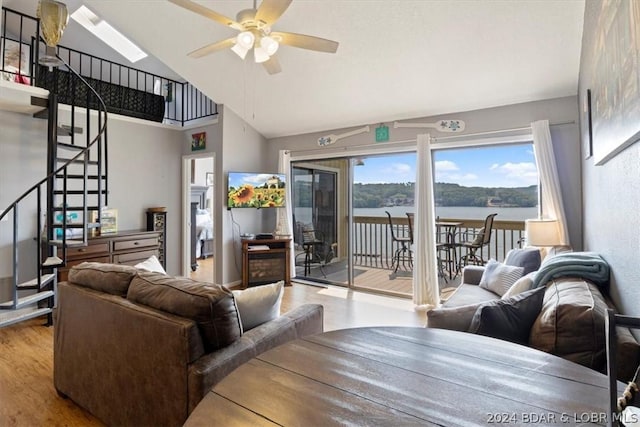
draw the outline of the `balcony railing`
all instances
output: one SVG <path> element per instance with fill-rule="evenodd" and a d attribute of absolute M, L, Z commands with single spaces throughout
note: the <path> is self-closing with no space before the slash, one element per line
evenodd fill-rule
<path fill-rule="evenodd" d="M 353 253 L 354 265 L 375 268 L 390 269 L 394 252 L 400 247 L 400 243 L 392 240 L 388 219 L 384 217 L 356 216 L 353 223 L 354 249 Z M 512 221 L 494 220 L 490 244 L 476 252 L 486 260 L 492 258 L 502 262 L 510 249 L 517 248 L 524 235 L 524 221 Z M 441 221 L 463 223 L 456 229 L 457 235 L 476 234 L 484 224 L 484 218 L 476 220 L 449 218 L 440 218 Z M 401 237 L 409 236 L 409 227 L 407 217 L 393 217 L 392 221 L 394 225 L 394 235 Z M 457 259 L 464 255 L 462 247 L 457 247 Z"/>
<path fill-rule="evenodd" d="M 163 123 L 185 126 L 197 120 L 205 119 L 217 115 L 217 104 L 189 82 L 181 82 L 108 60 L 64 46 L 57 46 L 57 54 L 78 71 L 83 77 L 148 93 L 163 96 L 165 104 Z M 16 75 L 27 77 L 19 82 L 37 86 L 37 60 L 40 49 L 44 50 L 44 42 L 38 43 L 40 28 L 38 19 L 14 10 L 2 7 L 2 43 L 3 49 L 0 53 L 0 78 L 15 80 Z"/>

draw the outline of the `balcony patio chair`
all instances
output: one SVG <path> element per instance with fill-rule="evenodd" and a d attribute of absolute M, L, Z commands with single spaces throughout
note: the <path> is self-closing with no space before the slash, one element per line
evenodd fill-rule
<path fill-rule="evenodd" d="M 605 329 L 608 383 L 609 401 L 609 410 L 607 416 L 607 427 L 624 426 L 623 421 L 627 416 L 638 423 L 638 417 L 640 402 L 638 395 L 640 365 L 636 368 L 634 376 L 628 382 L 628 384 L 623 394 L 619 395 L 617 386 L 618 378 L 616 354 L 617 354 L 617 340 L 616 326 L 620 326 L 631 328 L 640 329 L 640 318 L 615 314 L 614 309 L 608 309 L 605 319 Z"/>
<path fill-rule="evenodd" d="M 484 226 L 479 229 L 477 233 L 462 233 L 465 238 L 458 243 L 454 243 L 467 251 L 460 259 L 460 265 L 465 266 L 471 264 L 480 265 L 484 265 L 486 262 L 478 252 L 480 250 L 489 245 L 491 240 L 494 217 L 498 214 L 494 213 L 487 216 L 484 222 Z"/>
<path fill-rule="evenodd" d="M 438 225 L 440 221 L 439 215 L 436 219 L 436 244 L 438 275 L 443 279 L 445 283 L 448 283 L 446 271 L 448 274 L 448 278 L 452 279 L 458 275 L 458 268 L 455 239 L 455 235 L 451 232 L 449 228 L 443 228 Z"/>
<path fill-rule="evenodd" d="M 408 258 L 409 269 L 413 269 L 411 244 L 413 243 L 412 236 L 412 228 L 409 229 L 409 236 L 396 236 L 395 229 L 391 215 L 388 211 L 384 211 L 387 215 L 392 239 L 397 245 L 392 258 L 392 263 L 393 273 L 396 274 L 402 260 L 403 265 Z"/>
<path fill-rule="evenodd" d="M 316 230 L 310 223 L 302 227 L 301 234 L 302 240 L 301 244 L 303 252 L 296 256 L 296 265 L 302 264 L 304 267 L 304 276 L 310 276 L 312 264 L 318 265 L 323 276 L 326 278 L 326 274 L 324 270 L 324 266 L 331 262 L 335 255 L 334 249 L 336 244 L 328 244 L 321 232 Z M 301 258 L 301 262 L 297 261 Z"/>

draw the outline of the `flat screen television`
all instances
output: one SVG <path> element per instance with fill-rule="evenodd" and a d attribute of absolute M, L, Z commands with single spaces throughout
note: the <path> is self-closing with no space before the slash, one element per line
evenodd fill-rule
<path fill-rule="evenodd" d="M 285 207 L 285 192 L 286 178 L 285 174 L 271 173 L 261 173 L 229 172 L 228 177 L 227 208 L 260 208 Z"/>

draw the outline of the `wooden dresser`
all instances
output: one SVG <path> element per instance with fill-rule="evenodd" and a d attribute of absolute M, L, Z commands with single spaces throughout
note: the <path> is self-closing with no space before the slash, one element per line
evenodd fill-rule
<path fill-rule="evenodd" d="M 159 256 L 161 231 L 150 231 L 132 230 L 89 237 L 87 246 L 67 248 L 67 266 L 58 269 L 58 281 L 66 281 L 68 276 L 68 270 L 75 265 L 85 262 L 97 262 L 119 264 L 134 265 L 154 255 Z"/>

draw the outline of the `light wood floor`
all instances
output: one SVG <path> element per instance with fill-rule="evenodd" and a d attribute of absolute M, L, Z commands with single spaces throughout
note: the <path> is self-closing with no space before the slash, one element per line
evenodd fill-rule
<path fill-rule="evenodd" d="M 70 401 L 58 396 L 53 385 L 53 327 L 40 326 L 45 322 L 41 319 L 36 319 L 31 321 L 5 328 L 0 330 L 0 426 L 102 426 L 100 422 Z M 281 310 L 287 311 L 294 307 L 307 302 L 324 304 L 324 324 L 325 330 L 378 325 L 423 326 L 425 322 L 425 313 L 414 311 L 412 302 L 408 299 L 380 296 L 334 287 L 324 288 L 299 284 L 286 287 Z"/>
<path fill-rule="evenodd" d="M 213 272 L 214 264 L 214 257 L 208 257 L 205 259 L 197 259 L 198 266 L 195 272 L 190 272 L 189 277 L 194 280 L 205 282 L 214 282 L 214 270 Z"/>

